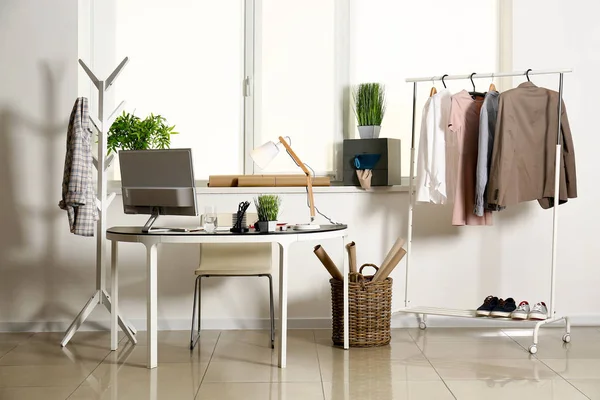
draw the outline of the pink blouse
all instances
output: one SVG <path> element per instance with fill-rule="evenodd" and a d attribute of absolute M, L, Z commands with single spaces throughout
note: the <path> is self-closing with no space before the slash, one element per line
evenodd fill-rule
<path fill-rule="evenodd" d="M 446 141 L 447 151 L 447 185 L 452 185 L 454 202 L 452 225 L 458 226 L 469 225 L 492 225 L 492 216 L 490 211 L 485 211 L 482 217 L 476 216 L 473 212 L 474 208 L 476 175 L 478 148 L 479 124 L 480 111 L 483 103 L 483 98 L 473 99 L 467 90 L 463 90 L 452 96 L 448 136 Z"/>

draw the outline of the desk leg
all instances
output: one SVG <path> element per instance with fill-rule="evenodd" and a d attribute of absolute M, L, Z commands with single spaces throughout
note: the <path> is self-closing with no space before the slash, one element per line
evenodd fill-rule
<path fill-rule="evenodd" d="M 157 368 L 157 246 L 159 245 L 155 243 L 147 247 L 147 335 L 148 339 L 147 348 L 147 368 Z"/>
<path fill-rule="evenodd" d="M 281 369 L 286 367 L 287 337 L 287 312 L 288 268 L 289 261 L 288 256 L 289 250 L 287 245 L 279 244 L 280 251 L 279 258 L 280 267 L 279 276 L 279 317 L 278 321 L 279 327 L 279 338 L 278 349 L 279 353 L 278 358 L 278 365 Z"/>
<path fill-rule="evenodd" d="M 344 316 L 343 320 L 344 342 L 344 349 L 349 349 L 349 296 L 348 292 L 349 270 L 349 261 L 346 252 L 347 236 L 344 236 L 342 242 L 343 246 L 342 250 L 343 260 L 343 268 L 342 272 L 343 278 L 343 298 L 344 310 L 343 312 Z"/>
<path fill-rule="evenodd" d="M 118 346 L 118 337 L 119 327 L 118 322 L 119 318 L 118 303 L 118 272 L 117 268 L 118 256 L 118 241 L 114 240 L 111 243 L 111 303 L 111 350 L 117 350 Z"/>

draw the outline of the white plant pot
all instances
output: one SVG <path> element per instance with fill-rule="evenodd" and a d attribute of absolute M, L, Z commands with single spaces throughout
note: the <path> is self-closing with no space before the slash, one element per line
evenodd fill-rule
<path fill-rule="evenodd" d="M 277 221 L 258 221 L 258 230 L 261 232 L 275 232 L 276 230 L 277 225 Z"/>
<path fill-rule="evenodd" d="M 381 131 L 381 126 L 358 126 L 359 134 L 360 138 L 363 139 L 374 139 L 379 137 L 380 129 Z"/>

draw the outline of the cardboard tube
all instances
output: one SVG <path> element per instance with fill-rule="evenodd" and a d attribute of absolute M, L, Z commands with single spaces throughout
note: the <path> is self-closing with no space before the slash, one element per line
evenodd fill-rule
<path fill-rule="evenodd" d="M 346 248 L 348 252 L 349 266 L 349 272 L 351 273 L 355 273 L 357 272 L 356 253 L 356 248 L 355 243 L 354 241 L 346 245 Z"/>
<path fill-rule="evenodd" d="M 314 249 L 314 252 L 333 278 L 337 280 L 343 281 L 343 277 L 341 273 L 337 267 L 333 262 L 321 245 L 317 245 Z"/>
<path fill-rule="evenodd" d="M 379 282 L 385 280 L 390 274 L 400 261 L 407 253 L 402 247 L 394 255 L 390 260 L 387 265 L 382 265 L 374 276 L 372 280 L 374 282 Z"/>
<path fill-rule="evenodd" d="M 390 250 L 381 264 L 380 264 L 382 269 L 391 259 L 405 243 L 405 239 L 401 238 L 403 237 L 398 237 L 398 238 Z"/>

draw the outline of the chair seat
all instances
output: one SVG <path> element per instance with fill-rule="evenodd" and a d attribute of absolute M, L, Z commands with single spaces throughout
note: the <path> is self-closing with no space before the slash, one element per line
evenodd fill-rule
<path fill-rule="evenodd" d="M 228 268 L 227 267 L 215 269 L 205 268 L 197 268 L 195 271 L 195 275 L 202 275 L 225 276 L 230 275 L 241 276 L 245 276 L 264 275 L 271 274 L 271 269 L 269 265 L 262 268 L 241 268 L 232 266 Z"/>

